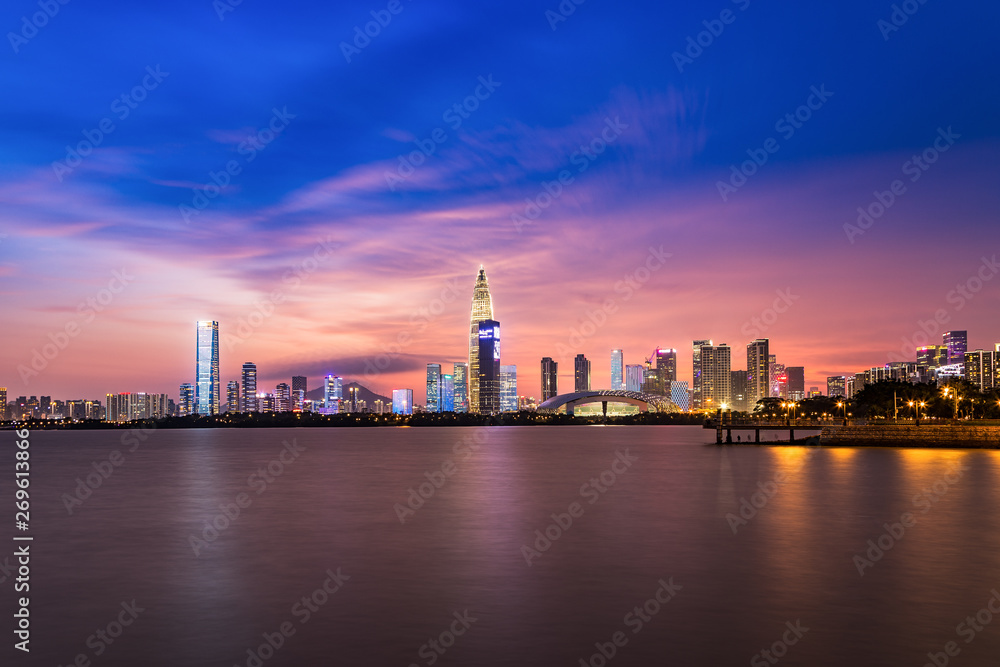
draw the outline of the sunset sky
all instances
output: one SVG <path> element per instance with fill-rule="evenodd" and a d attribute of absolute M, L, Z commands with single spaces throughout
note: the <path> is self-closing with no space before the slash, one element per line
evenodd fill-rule
<path fill-rule="evenodd" d="M 220 321 L 223 388 L 246 360 L 257 362 L 262 390 L 304 374 L 313 389 L 327 372 L 360 381 L 379 393 L 410 386 L 422 404 L 425 363 L 465 361 L 473 284 L 480 264 L 485 265 L 502 334 L 503 364 L 518 364 L 520 395 L 539 395 L 539 358 L 550 355 L 560 362 L 560 391 L 572 390 L 572 355 L 592 358 L 594 388 L 610 385 L 610 349 L 624 348 L 626 364 L 640 363 L 658 346 L 679 349 L 679 379 L 691 380 L 691 340 L 706 338 L 733 346 L 733 370 L 746 368 L 745 345 L 766 336 L 780 364 L 805 366 L 807 386 L 825 387 L 825 378 L 895 361 L 922 330 L 968 329 L 970 350 L 1000 342 L 1000 117 L 998 5 L 985 3 L 910 2 L 894 19 L 891 2 L 771 3 L 749 0 L 684 3 L 573 1 L 553 0 L 488 4 L 440 1 L 173 3 L 68 2 L 39 29 L 30 24 L 38 2 L 11 0 L 0 13 L 6 43 L 0 48 L 0 286 L 4 305 L 0 341 L 0 383 L 12 397 L 101 398 L 108 392 L 168 392 L 176 401 L 179 384 L 195 378 L 195 321 Z M 754 155 L 744 182 L 721 193 L 719 184 Z M 879 210 L 878 197 L 891 204 L 863 230 L 857 208 Z M 367 22 L 376 36 L 354 41 Z M 42 349 L 64 346 L 42 364 Z"/>

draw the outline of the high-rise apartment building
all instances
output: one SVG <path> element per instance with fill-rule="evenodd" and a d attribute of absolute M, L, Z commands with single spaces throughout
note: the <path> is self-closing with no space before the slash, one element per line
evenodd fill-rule
<path fill-rule="evenodd" d="M 718 346 L 710 345 L 703 345 L 700 349 L 701 383 L 701 389 L 702 409 L 713 411 L 720 409 L 724 405 L 728 408 L 731 402 L 731 348 L 724 343 Z"/>
<path fill-rule="evenodd" d="M 731 407 L 733 411 L 747 412 L 747 372 L 743 370 L 730 371 L 730 377 Z"/>
<path fill-rule="evenodd" d="M 985 351 L 980 348 L 972 352 L 965 352 L 964 357 L 964 373 L 965 379 L 974 384 L 983 392 L 993 389 L 995 385 L 996 371 L 996 360 L 994 351 Z"/>
<path fill-rule="evenodd" d="M 305 409 L 305 396 L 307 392 L 307 376 L 293 376 L 291 386 L 291 399 L 293 411 L 301 411 Z"/>
<path fill-rule="evenodd" d="M 454 364 L 453 372 L 454 392 L 453 398 L 454 402 L 454 411 L 460 413 L 465 413 L 469 412 L 468 386 L 468 362 L 458 362 Z"/>
<path fill-rule="evenodd" d="M 258 408 L 257 403 L 257 366 L 252 362 L 245 362 L 242 366 L 241 376 L 243 392 L 242 409 L 243 413 L 256 412 Z"/>
<path fill-rule="evenodd" d="M 827 396 L 831 398 L 847 396 L 847 380 L 846 376 L 831 376 L 827 378 Z"/>
<path fill-rule="evenodd" d="M 692 356 L 693 362 L 692 367 L 693 371 L 692 382 L 692 410 L 700 410 L 702 407 L 702 374 L 700 356 L 700 350 L 702 346 L 707 345 L 711 346 L 713 344 L 711 340 L 694 340 L 692 344 Z"/>
<path fill-rule="evenodd" d="M 428 363 L 426 366 L 426 393 L 425 408 L 426 412 L 436 413 L 441 412 L 441 365 L 437 363 Z"/>
<path fill-rule="evenodd" d="M 197 321 L 196 385 L 195 402 L 195 413 L 205 415 L 214 415 L 220 412 L 220 394 L 221 386 L 219 362 L 219 325 L 217 321 Z"/>
<path fill-rule="evenodd" d="M 785 372 L 787 380 L 787 397 L 793 401 L 800 401 L 806 399 L 804 373 L 804 367 L 786 367 Z"/>
<path fill-rule="evenodd" d="M 641 391 L 643 380 L 643 365 L 639 364 L 627 365 L 625 369 L 625 389 L 629 391 Z"/>
<path fill-rule="evenodd" d="M 770 395 L 769 339 L 756 339 L 747 345 L 747 405 L 749 411 L 753 411 L 758 401 Z"/>
<path fill-rule="evenodd" d="M 278 412 L 287 412 L 291 411 L 291 391 L 289 385 L 286 383 L 279 383 L 276 387 L 274 395 L 274 409 Z"/>
<path fill-rule="evenodd" d="M 239 412 L 241 408 L 240 405 L 240 387 L 239 382 L 235 380 L 232 380 L 227 383 L 227 395 L 226 412 Z"/>
<path fill-rule="evenodd" d="M 500 322 L 490 319 L 479 321 L 477 328 L 477 337 L 479 345 L 476 363 L 478 370 L 478 383 L 477 391 L 479 403 L 477 412 L 484 414 L 495 414 L 500 412 L 500 367 L 501 353 Z"/>
<path fill-rule="evenodd" d="M 625 389 L 625 384 L 623 358 L 623 350 L 614 348 L 611 352 L 611 389 L 616 390 Z"/>
<path fill-rule="evenodd" d="M 558 385 L 557 376 L 558 362 L 554 361 L 551 357 L 543 357 L 541 361 L 541 386 L 542 402 L 558 395 Z"/>
<path fill-rule="evenodd" d="M 195 387 L 193 383 L 182 383 L 179 389 L 179 415 L 185 416 L 194 414 L 195 407 L 194 403 L 195 399 Z"/>
<path fill-rule="evenodd" d="M 479 386 L 481 375 L 479 365 L 479 349 L 480 345 L 479 334 L 479 323 L 486 321 L 493 321 L 493 304 L 484 267 L 481 266 L 474 288 L 471 313 L 469 361 L 469 412 L 478 412 L 481 404 L 479 393 Z"/>
<path fill-rule="evenodd" d="M 947 331 L 943 335 L 943 343 L 948 351 L 948 364 L 963 364 L 965 359 L 965 354 L 967 350 L 967 331 L 963 330 Z"/>
<path fill-rule="evenodd" d="M 589 391 L 591 387 L 591 362 L 586 358 L 584 354 L 580 353 L 574 358 L 574 380 L 575 392 L 582 392 Z"/>
<path fill-rule="evenodd" d="M 517 383 L 517 365 L 500 365 L 500 406 L 502 412 L 516 412 L 518 408 Z"/>

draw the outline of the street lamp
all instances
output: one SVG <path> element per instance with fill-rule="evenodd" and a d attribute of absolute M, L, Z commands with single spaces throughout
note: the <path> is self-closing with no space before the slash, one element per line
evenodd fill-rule
<path fill-rule="evenodd" d="M 846 401 L 842 401 L 837 403 L 837 407 L 843 408 L 844 415 L 843 420 L 843 425 L 846 426 L 847 424 L 847 405 Z"/>

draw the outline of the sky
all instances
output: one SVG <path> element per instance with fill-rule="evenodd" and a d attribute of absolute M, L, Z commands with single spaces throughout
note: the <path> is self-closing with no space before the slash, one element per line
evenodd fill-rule
<path fill-rule="evenodd" d="M 0 384 L 9 394 L 96 399 L 111 391 L 177 392 L 195 373 L 195 321 L 220 321 L 222 386 L 249 360 L 258 364 L 260 388 L 307 374 L 312 389 L 330 372 L 383 392 L 410 386 L 422 403 L 425 365 L 466 360 L 471 300 L 477 270 L 485 265 L 502 334 L 502 362 L 519 368 L 519 394 L 538 396 L 541 356 L 560 362 L 560 390 L 571 389 L 574 354 L 592 359 L 594 388 L 610 385 L 610 349 L 623 348 L 626 363 L 639 364 L 659 346 L 679 349 L 679 380 L 691 378 L 691 341 L 705 338 L 733 347 L 733 370 L 745 368 L 745 345 L 766 336 L 779 363 L 805 367 L 807 386 L 825 387 L 825 378 L 913 357 L 915 345 L 938 342 L 945 329 L 968 329 L 970 350 L 999 343 L 1000 119 L 998 5 L 968 2 L 767 3 L 755 0 L 679 3 L 552 0 L 485 4 L 428 0 L 131 3 L 11 0 L 0 12 L 0 271 Z"/>

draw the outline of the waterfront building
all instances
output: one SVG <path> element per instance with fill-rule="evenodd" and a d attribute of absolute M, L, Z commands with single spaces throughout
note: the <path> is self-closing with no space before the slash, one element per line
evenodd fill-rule
<path fill-rule="evenodd" d="M 713 345 L 712 340 L 694 340 L 692 344 L 692 368 L 693 372 L 692 379 L 692 410 L 700 410 L 702 407 L 702 386 L 701 382 L 702 376 L 700 356 L 701 347 L 705 345 Z"/>
<path fill-rule="evenodd" d="M 793 401 L 801 401 L 806 397 L 804 375 L 804 367 L 786 367 L 785 372 L 787 380 L 787 397 Z"/>
<path fill-rule="evenodd" d="M 257 411 L 257 366 L 252 362 L 245 362 L 242 366 L 241 374 L 243 393 L 243 404 L 241 412 L 248 413 Z"/>
<path fill-rule="evenodd" d="M 639 364 L 627 365 L 625 369 L 625 389 L 628 391 L 641 391 L 643 382 L 643 365 Z"/>
<path fill-rule="evenodd" d="M 973 383 L 983 392 L 993 389 L 995 385 L 996 367 L 996 356 L 994 351 L 985 351 L 980 348 L 972 352 L 966 352 L 964 356 L 964 373 L 965 379 Z"/>
<path fill-rule="evenodd" d="M 611 389 L 615 390 L 624 389 L 625 385 L 623 358 L 623 350 L 614 348 L 611 352 Z"/>
<path fill-rule="evenodd" d="M 956 330 L 954 331 L 948 331 L 943 334 L 943 345 L 948 349 L 948 364 L 964 364 L 965 354 L 967 350 L 967 331 L 963 330 Z"/>
<path fill-rule="evenodd" d="M 580 353 L 574 358 L 574 366 L 575 392 L 582 392 L 589 391 L 591 387 L 591 362 L 586 358 L 584 354 Z"/>
<path fill-rule="evenodd" d="M 291 411 L 291 393 L 289 385 L 286 383 L 279 383 L 276 387 L 274 395 L 274 409 L 278 412 L 287 412 Z"/>
<path fill-rule="evenodd" d="M 453 394 L 454 411 L 460 413 L 465 413 L 469 412 L 468 386 L 468 362 L 456 362 L 453 368 L 454 396 Z"/>
<path fill-rule="evenodd" d="M 220 413 L 220 392 L 221 386 L 219 360 L 219 323 L 215 321 L 197 321 L 197 328 L 195 413 L 205 415 L 213 415 Z"/>
<path fill-rule="evenodd" d="M 397 414 L 409 415 L 413 414 L 413 389 L 394 389 L 392 392 L 392 413 Z"/>
<path fill-rule="evenodd" d="M 451 374 L 442 374 L 440 382 L 440 412 L 455 412 L 455 395 L 454 376 Z"/>
<path fill-rule="evenodd" d="M 333 409 L 335 414 L 339 406 L 339 402 L 343 397 L 342 377 L 329 374 L 325 376 L 324 387 L 324 408 L 329 409 Z"/>
<path fill-rule="evenodd" d="M 481 404 L 479 390 L 481 375 L 479 365 L 479 324 L 485 321 L 493 321 L 493 304 L 484 267 L 481 265 L 474 288 L 471 313 L 468 379 L 469 383 L 469 412 L 478 412 Z"/>
<path fill-rule="evenodd" d="M 500 408 L 502 412 L 516 412 L 518 408 L 517 383 L 517 369 L 516 365 L 500 365 Z"/>
<path fill-rule="evenodd" d="M 230 380 L 227 384 L 227 395 L 226 412 L 240 412 L 240 386 L 238 381 L 234 380 Z"/>
<path fill-rule="evenodd" d="M 179 389 L 179 412 L 181 416 L 186 416 L 194 413 L 195 388 L 193 383 L 182 383 Z"/>
<path fill-rule="evenodd" d="M 718 346 L 710 345 L 703 345 L 700 349 L 701 387 L 702 409 L 714 411 L 731 404 L 731 348 L 724 343 Z"/>
<path fill-rule="evenodd" d="M 758 401 L 770 395 L 770 368 L 769 339 L 755 339 L 747 345 L 747 406 L 749 411 L 753 411 Z"/>
<path fill-rule="evenodd" d="M 497 320 L 487 319 L 478 323 L 477 337 L 479 344 L 477 359 L 478 377 L 477 390 L 479 403 L 477 412 L 484 414 L 495 414 L 500 412 L 500 369 L 501 351 L 500 324 Z"/>
<path fill-rule="evenodd" d="M 558 395 L 558 380 L 557 376 L 558 362 L 554 361 L 551 357 L 543 357 L 541 361 L 541 393 L 543 402 L 548 399 Z"/>
<path fill-rule="evenodd" d="M 292 411 L 303 411 L 305 408 L 305 396 L 307 392 L 307 376 L 292 376 L 291 391 Z"/>
<path fill-rule="evenodd" d="M 441 365 L 437 363 L 428 363 L 426 366 L 426 395 L 425 408 L 426 412 L 435 413 L 441 412 Z"/>
<path fill-rule="evenodd" d="M 831 398 L 847 396 L 847 378 L 844 376 L 831 376 L 827 378 L 827 396 Z"/>
<path fill-rule="evenodd" d="M 687 381 L 672 381 L 669 385 L 670 398 L 672 402 L 685 412 L 690 410 L 690 391 Z"/>
<path fill-rule="evenodd" d="M 747 372 L 743 370 L 730 371 L 730 385 L 731 399 L 730 406 L 732 410 L 742 412 L 748 411 L 747 402 Z"/>

